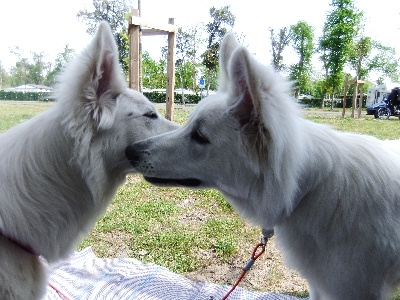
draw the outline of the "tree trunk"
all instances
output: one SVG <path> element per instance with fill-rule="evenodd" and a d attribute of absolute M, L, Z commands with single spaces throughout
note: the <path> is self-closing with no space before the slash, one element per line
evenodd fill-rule
<path fill-rule="evenodd" d="M 324 109 L 324 100 L 326 96 L 327 91 L 325 87 L 322 92 L 322 95 L 321 108 Z"/>
<path fill-rule="evenodd" d="M 207 69 L 207 89 L 206 96 L 209 96 L 210 82 L 210 71 L 211 70 Z"/>
<path fill-rule="evenodd" d="M 183 80 L 182 72 L 183 72 L 181 69 L 180 75 L 181 91 L 181 101 L 182 105 L 185 105 L 184 93 Z"/>

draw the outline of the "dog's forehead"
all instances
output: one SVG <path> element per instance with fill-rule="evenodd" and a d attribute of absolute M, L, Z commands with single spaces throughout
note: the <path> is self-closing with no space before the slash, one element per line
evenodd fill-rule
<path fill-rule="evenodd" d="M 155 106 L 142 94 L 134 90 L 130 89 L 126 89 L 122 96 L 128 101 L 128 105 L 131 106 L 133 105 L 135 110 L 138 111 L 147 110 L 151 110 L 155 109 Z"/>
<path fill-rule="evenodd" d="M 194 111 L 191 113 L 191 117 L 194 118 L 204 120 L 218 120 L 226 110 L 226 102 L 222 96 L 218 93 L 217 93 L 201 100 L 198 104 Z"/>

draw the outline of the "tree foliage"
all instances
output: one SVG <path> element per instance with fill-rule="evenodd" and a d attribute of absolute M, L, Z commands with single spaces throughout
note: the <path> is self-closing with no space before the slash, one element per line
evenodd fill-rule
<path fill-rule="evenodd" d="M 11 86 L 16 86 L 29 83 L 38 84 L 45 84 L 45 77 L 50 68 L 50 64 L 44 60 L 45 56 L 43 52 L 39 53 L 31 52 L 31 59 L 30 59 L 24 55 L 22 50 L 18 47 L 11 49 L 12 53 L 17 56 L 17 61 L 15 66 L 11 67 L 10 72 L 9 82 Z"/>
<path fill-rule="evenodd" d="M 181 100 L 183 105 L 185 103 L 184 90 L 185 87 L 194 87 L 190 84 L 195 75 L 195 69 L 194 65 L 188 64 L 189 61 L 194 63 L 196 55 L 195 41 L 197 29 L 193 28 L 190 30 L 184 31 L 181 26 L 179 29 L 178 27 L 176 46 L 176 53 L 177 57 L 176 62 L 176 68 L 178 75 L 176 85 L 180 87 L 182 96 Z"/>
<path fill-rule="evenodd" d="M 74 50 L 67 45 L 64 47 L 64 51 L 58 54 L 55 61 L 54 67 L 48 72 L 46 76 L 45 85 L 50 86 L 54 85 L 56 83 L 57 79 L 57 75 L 61 73 L 68 63 L 72 58 L 74 53 Z"/>
<path fill-rule="evenodd" d="M 323 53 L 323 57 L 328 72 L 328 76 L 326 79 L 328 85 L 332 87 L 333 92 L 340 86 L 343 81 L 344 72 L 343 74 L 344 67 L 350 56 L 353 46 L 353 42 L 358 32 L 361 19 L 363 14 L 357 10 L 354 4 L 354 0 L 332 0 L 331 6 L 332 10 L 328 15 L 323 30 L 324 34 L 320 41 L 320 48 Z"/>
<path fill-rule="evenodd" d="M 0 60 L 0 90 L 5 87 L 9 86 L 10 84 L 10 78 L 7 71 L 2 64 Z"/>
<path fill-rule="evenodd" d="M 286 69 L 286 65 L 283 62 L 283 52 L 285 49 L 290 43 L 292 36 L 291 28 L 285 27 L 284 27 L 279 30 L 279 32 L 276 36 L 274 33 L 274 29 L 272 28 L 269 29 L 270 33 L 270 37 L 272 52 L 272 58 L 271 62 L 273 67 L 278 71 L 283 71 Z"/>
<path fill-rule="evenodd" d="M 301 21 L 291 27 L 291 39 L 293 48 L 299 58 L 298 63 L 290 66 L 290 78 L 297 81 L 296 96 L 297 98 L 301 91 L 305 91 L 309 92 L 311 90 L 310 86 L 312 70 L 312 65 L 311 61 L 314 50 L 314 46 L 313 39 L 314 39 L 313 28 L 304 21 Z"/>
<path fill-rule="evenodd" d="M 322 68 L 314 70 L 311 62 L 314 45 L 314 30 L 304 21 L 274 31 L 270 27 L 271 57 L 272 65 L 279 71 L 288 71 L 289 77 L 297 83 L 296 95 L 303 92 L 324 97 L 328 93 L 340 93 L 343 87 L 342 83 L 345 75 L 344 66 L 350 67 L 359 78 L 366 79 L 372 73 L 380 76 L 378 80 L 381 84 L 388 78 L 395 82 L 399 82 L 399 57 L 393 48 L 379 43 L 363 35 L 361 28 L 362 13 L 357 10 L 354 5 L 355 0 L 331 0 L 331 10 L 327 13 L 322 36 L 318 38 L 318 50 Z M 219 8 L 210 7 L 210 22 L 202 26 L 197 25 L 192 28 L 180 28 L 177 33 L 176 50 L 176 87 L 198 91 L 198 78 L 206 78 L 207 89 L 216 89 L 220 41 L 227 31 L 233 28 L 236 17 L 231 13 L 229 5 Z M 31 53 L 25 56 L 21 49 L 15 48 L 11 50 L 17 57 L 17 63 L 8 70 L 0 65 L 0 88 L 28 83 L 53 85 L 57 74 L 61 71 L 74 53 L 67 45 L 52 63 L 47 62 L 43 53 Z M 87 24 L 87 32 L 94 34 L 100 21 L 105 20 L 110 24 L 119 49 L 120 64 L 128 74 L 129 58 L 129 42 L 127 32 L 127 21 L 131 3 L 126 0 L 93 0 L 93 7 L 79 11 L 76 17 Z M 154 61 L 148 53 L 143 53 L 142 61 L 143 65 L 143 86 L 150 88 L 166 88 L 166 56 Z M 298 60 L 287 68 L 288 64 L 283 56 L 288 46 L 292 46 Z M 200 55 L 199 49 L 206 49 Z M 243 37 L 241 44 L 246 44 Z M 354 73 L 348 75 L 354 78 Z"/>
<path fill-rule="evenodd" d="M 163 59 L 161 59 L 157 62 L 150 57 L 149 53 L 146 51 L 142 53 L 142 70 L 143 74 L 142 78 L 143 82 L 143 86 L 152 89 L 156 89 L 165 88 L 167 83 L 166 68 L 166 61 Z"/>
<path fill-rule="evenodd" d="M 349 64 L 356 73 L 356 77 L 361 79 L 366 78 L 370 70 L 368 59 L 370 55 L 372 49 L 372 45 L 371 38 L 367 37 L 362 37 L 354 43 L 353 47 L 350 52 L 349 57 Z"/>
<path fill-rule="evenodd" d="M 220 43 L 223 37 L 227 33 L 228 29 L 227 30 L 226 26 L 233 27 L 235 23 L 235 17 L 230 10 L 230 6 L 225 6 L 219 9 L 214 7 L 210 8 L 209 12 L 212 19 L 212 21 L 206 24 L 205 28 L 208 35 L 207 42 L 207 47 L 206 51 L 202 54 L 203 64 L 207 69 L 207 81 L 208 89 L 210 86 L 213 72 L 216 72 L 219 62 L 218 58 Z"/>
<path fill-rule="evenodd" d="M 86 23 L 87 29 L 87 33 L 94 35 L 100 22 L 104 20 L 109 23 L 118 47 L 120 64 L 125 74 L 128 74 L 129 70 L 129 41 L 127 33 L 127 19 L 130 12 L 130 1 L 126 0 L 93 0 L 94 11 L 90 11 L 83 9 L 77 13 L 77 17 Z"/>
<path fill-rule="evenodd" d="M 399 68 L 400 64 L 400 59 L 397 57 L 396 59 L 396 52 L 394 48 L 387 46 L 383 45 L 376 41 L 372 41 L 372 57 L 367 61 L 369 62 L 368 69 L 378 72 L 383 76 L 388 77 L 391 81 L 395 82 L 399 82 L 400 78 L 400 72 Z"/>

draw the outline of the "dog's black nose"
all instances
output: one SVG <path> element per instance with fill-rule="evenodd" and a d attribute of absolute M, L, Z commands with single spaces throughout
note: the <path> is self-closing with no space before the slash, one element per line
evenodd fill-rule
<path fill-rule="evenodd" d="M 138 162 L 140 157 L 139 152 L 136 147 L 133 146 L 135 145 L 130 145 L 126 148 L 125 153 L 126 157 L 127 157 L 133 167 Z"/>

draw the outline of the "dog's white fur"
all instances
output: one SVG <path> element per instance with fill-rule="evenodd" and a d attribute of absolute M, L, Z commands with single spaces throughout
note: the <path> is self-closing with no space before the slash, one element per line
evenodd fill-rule
<path fill-rule="evenodd" d="M 0 299 L 40 299 L 46 291 L 46 269 L 38 254 L 50 263 L 65 258 L 75 249 L 78 242 L 90 231 L 98 217 L 103 214 L 117 189 L 124 181 L 127 174 L 133 170 L 125 156 L 125 149 L 131 143 L 176 128 L 176 125 L 160 116 L 151 102 L 138 92 L 128 89 L 118 63 L 118 51 L 109 24 L 102 22 L 92 42 L 69 66 L 61 77 L 56 95 L 57 101 L 50 109 L 0 135 Z M 33 255 L 25 249 L 29 247 L 33 250 Z"/>
<path fill-rule="evenodd" d="M 180 185 L 188 187 L 209 187 L 219 189 L 241 215 L 264 229 L 274 228 L 277 241 L 287 264 L 298 270 L 308 282 L 311 299 L 387 299 L 393 291 L 400 279 L 400 155 L 376 138 L 354 134 L 338 132 L 326 126 L 307 121 L 299 116 L 298 109 L 290 96 L 290 84 L 270 68 L 256 61 L 244 47 L 240 46 L 232 34 L 228 34 L 223 40 L 220 51 L 220 80 L 218 92 L 202 100 L 191 114 L 187 124 L 177 130 L 136 143 L 127 148 L 127 155 L 136 169 L 143 174 L 148 181 L 160 185 Z"/>

